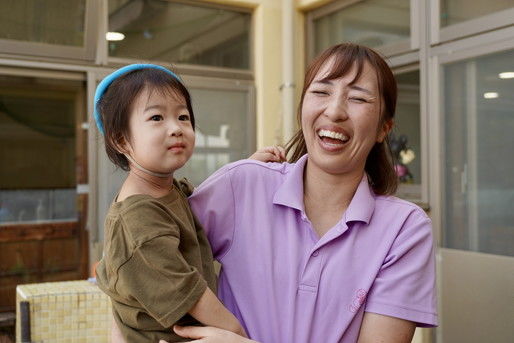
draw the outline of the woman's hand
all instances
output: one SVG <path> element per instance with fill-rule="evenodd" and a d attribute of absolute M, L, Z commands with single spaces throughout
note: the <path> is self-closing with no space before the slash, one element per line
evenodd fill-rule
<path fill-rule="evenodd" d="M 230 331 L 225 330 L 213 327 L 188 326 L 186 327 L 174 326 L 175 333 L 183 337 L 194 339 L 189 343 L 197 343 L 201 342 L 206 343 L 259 343 L 257 342 L 236 334 Z M 167 343 L 166 341 L 162 340 L 158 343 Z"/>
<path fill-rule="evenodd" d="M 112 318 L 111 338 L 111 343 L 126 343 L 118 326 L 114 318 Z"/>
<path fill-rule="evenodd" d="M 280 146 L 268 146 L 270 147 L 265 147 L 258 150 L 252 155 L 248 158 L 251 159 L 258 160 L 264 162 L 285 162 L 286 158 L 285 149 Z"/>

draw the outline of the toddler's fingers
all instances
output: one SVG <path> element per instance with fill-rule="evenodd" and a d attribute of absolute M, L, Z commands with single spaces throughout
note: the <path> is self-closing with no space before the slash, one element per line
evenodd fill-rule
<path fill-rule="evenodd" d="M 278 157 L 279 161 L 285 161 L 285 149 L 283 147 L 279 146 L 274 146 L 273 148 L 274 154 Z"/>
<path fill-rule="evenodd" d="M 280 156 L 278 155 L 274 152 L 263 152 L 263 159 L 268 162 L 280 162 Z"/>
<path fill-rule="evenodd" d="M 284 162 L 286 159 L 286 154 L 285 149 L 281 146 L 279 146 L 277 147 L 280 153 L 280 156 Z"/>

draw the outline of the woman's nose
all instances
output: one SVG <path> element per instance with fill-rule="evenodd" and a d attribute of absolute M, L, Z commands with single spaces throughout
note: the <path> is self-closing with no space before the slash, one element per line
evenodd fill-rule
<path fill-rule="evenodd" d="M 343 97 L 331 97 L 328 101 L 324 114 L 333 121 L 339 121 L 344 120 L 348 118 L 348 112 L 347 103 Z"/>

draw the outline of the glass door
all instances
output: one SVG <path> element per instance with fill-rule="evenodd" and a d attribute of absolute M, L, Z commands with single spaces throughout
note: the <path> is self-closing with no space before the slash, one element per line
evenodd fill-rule
<path fill-rule="evenodd" d="M 87 179 L 87 160 L 84 131 L 81 127 L 85 114 L 85 97 L 83 75 L 74 73 L 33 71 L 12 71 L 0 76 L 0 311 L 15 309 L 15 285 L 26 283 L 76 279 L 85 277 L 87 273 L 87 241 L 85 237 L 85 219 L 87 197 L 80 189 Z"/>
<path fill-rule="evenodd" d="M 493 53 L 458 60 L 448 61 L 442 65 L 441 92 L 442 99 L 441 134 L 441 169 L 442 173 L 441 198 L 442 247 L 440 253 L 441 326 L 438 330 L 438 342 L 509 342 L 514 334 L 511 320 L 514 316 L 514 298 L 511 293 L 514 288 L 514 177 L 514 161 L 512 150 L 514 146 L 514 98 L 514 50 L 497 51 Z"/>

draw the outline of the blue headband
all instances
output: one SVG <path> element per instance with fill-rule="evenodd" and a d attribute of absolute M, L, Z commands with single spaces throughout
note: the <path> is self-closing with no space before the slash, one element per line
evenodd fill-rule
<path fill-rule="evenodd" d="M 108 88 L 114 80 L 123 75 L 131 71 L 149 68 L 157 69 L 165 72 L 169 74 L 179 81 L 181 82 L 180 78 L 176 74 L 164 67 L 158 65 L 150 64 L 132 64 L 123 67 L 117 70 L 110 74 L 101 81 L 97 86 L 94 98 L 94 118 L 99 131 L 103 134 L 105 134 L 101 116 L 98 107 L 98 103 Z"/>

